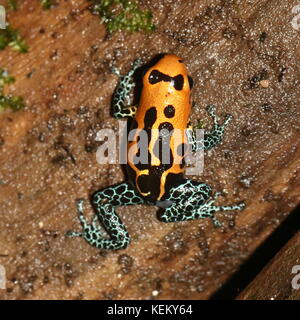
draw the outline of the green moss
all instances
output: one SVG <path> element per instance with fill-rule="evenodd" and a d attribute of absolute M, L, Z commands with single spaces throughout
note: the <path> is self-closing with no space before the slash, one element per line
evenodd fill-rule
<path fill-rule="evenodd" d="M 50 9 L 53 5 L 52 0 L 40 0 L 41 4 L 43 9 L 46 10 Z"/>
<path fill-rule="evenodd" d="M 9 95 L 5 95 L 3 91 L 5 83 L 6 84 L 10 84 L 14 82 L 15 78 L 9 75 L 7 71 L 1 68 L 0 69 L 0 112 L 6 110 L 6 109 L 10 109 L 14 111 L 17 111 L 25 107 L 25 105 L 24 101 L 22 97 Z"/>
<path fill-rule="evenodd" d="M 25 104 L 22 97 L 17 96 L 13 96 L 9 95 L 6 96 L 2 93 L 0 93 L 0 112 L 5 110 L 9 108 L 10 109 L 14 111 L 17 111 L 23 109 L 25 106 Z"/>
<path fill-rule="evenodd" d="M 5 28 L 7 29 L 0 30 L 0 50 L 4 50 L 7 46 L 10 46 L 13 50 L 18 51 L 22 53 L 26 53 L 28 51 L 28 47 L 24 40 L 21 36 L 18 30 L 14 29 L 9 25 Z"/>
<path fill-rule="evenodd" d="M 138 5 L 136 1 L 120 0 L 91 0 L 94 4 L 92 10 L 93 13 L 101 16 L 103 21 L 106 25 L 107 29 L 110 33 L 123 30 L 133 32 L 139 31 L 141 30 L 150 31 L 154 30 L 155 27 L 152 22 L 152 15 L 151 11 L 147 10 L 143 11 L 144 10 L 139 9 Z"/>
<path fill-rule="evenodd" d="M 1 68 L 0 69 L 0 92 L 3 91 L 4 85 L 6 84 L 10 84 L 14 82 L 15 80 L 15 78 L 9 75 L 7 71 Z"/>
<path fill-rule="evenodd" d="M 194 127 L 197 129 L 204 129 L 205 125 L 204 121 L 202 120 L 198 120 L 198 122 L 196 126 Z"/>
<path fill-rule="evenodd" d="M 15 0 L 7 0 L 10 10 L 15 10 L 13 11 L 17 10 L 17 1 Z"/>

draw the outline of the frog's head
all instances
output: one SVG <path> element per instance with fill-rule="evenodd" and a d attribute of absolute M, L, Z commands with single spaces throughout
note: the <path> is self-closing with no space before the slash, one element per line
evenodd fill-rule
<path fill-rule="evenodd" d="M 193 85 L 193 80 L 189 75 L 186 66 L 181 58 L 175 55 L 170 54 L 166 54 L 153 66 L 146 72 L 144 76 L 143 81 L 144 88 L 148 88 L 149 90 L 154 89 L 158 86 L 167 88 L 169 92 L 179 93 L 180 92 L 189 93 Z"/>

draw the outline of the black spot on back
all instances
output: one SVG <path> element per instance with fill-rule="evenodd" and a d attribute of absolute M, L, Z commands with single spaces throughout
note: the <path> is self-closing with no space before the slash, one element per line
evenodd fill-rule
<path fill-rule="evenodd" d="M 145 115 L 144 121 L 144 125 L 145 129 L 151 129 L 157 118 L 157 111 L 155 107 L 150 107 L 152 108 L 148 109 Z"/>
<path fill-rule="evenodd" d="M 181 59 L 177 61 L 180 63 L 184 63 L 183 62 Z"/>
<path fill-rule="evenodd" d="M 175 109 L 173 105 L 169 105 L 165 107 L 164 112 L 164 113 L 167 118 L 171 118 L 175 116 Z"/>
<path fill-rule="evenodd" d="M 148 163 L 150 158 L 150 154 L 148 150 L 148 144 L 146 145 L 143 144 L 144 140 L 140 138 L 142 133 L 143 135 L 144 131 L 140 131 L 137 136 L 136 139 L 137 145 L 136 143 L 137 151 L 136 153 L 133 157 L 133 163 L 135 167 L 139 170 L 143 170 L 148 168 Z M 145 159 L 144 163 L 140 162 L 144 159 L 141 159 L 141 154 L 145 155 L 144 149 L 146 148 L 147 154 L 147 159 Z M 147 134 L 147 131 L 151 131 L 150 129 L 146 131 Z M 148 143 L 149 143 L 149 139 L 147 138 L 148 139 Z"/>
<path fill-rule="evenodd" d="M 164 130 L 168 130 L 170 132 L 174 129 L 173 125 L 169 122 L 162 122 L 159 126 L 159 131 Z"/>
<path fill-rule="evenodd" d="M 173 78 L 174 84 L 174 88 L 179 91 L 180 90 L 182 90 L 184 82 L 184 80 L 183 76 L 179 74 L 178 76 L 177 74 L 177 76 Z"/>

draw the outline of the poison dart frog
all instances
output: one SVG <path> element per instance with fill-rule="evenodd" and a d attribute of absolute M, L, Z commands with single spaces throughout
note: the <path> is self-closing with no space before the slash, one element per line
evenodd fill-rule
<path fill-rule="evenodd" d="M 217 228 L 221 225 L 214 214 L 219 211 L 242 210 L 246 205 L 242 202 L 237 204 L 221 206 L 215 205 L 219 192 L 212 196 L 212 189 L 208 184 L 184 178 L 184 153 L 180 151 L 186 143 L 191 146 L 192 151 L 205 150 L 211 149 L 221 142 L 225 128 L 233 116 L 227 115 L 223 123 L 219 123 L 215 106 L 209 105 L 206 109 L 213 120 L 213 129 L 207 132 L 201 141 L 197 141 L 194 129 L 190 126 L 189 118 L 191 110 L 191 100 L 190 96 L 193 82 L 182 59 L 172 53 L 163 56 L 151 67 L 144 74 L 142 80 L 142 90 L 138 106 L 126 106 L 134 84 L 133 76 L 137 68 L 141 67 L 141 62 L 135 62 L 131 70 L 124 76 L 116 72 L 121 77 L 113 98 L 113 114 L 115 118 L 131 118 L 131 129 L 134 133 L 132 138 L 128 145 L 127 171 L 128 181 L 114 186 L 108 187 L 94 193 L 91 200 L 96 214 L 91 224 L 87 222 L 83 213 L 83 199 L 77 200 L 77 209 L 80 222 L 82 226 L 82 232 L 69 232 L 68 235 L 72 237 L 81 236 L 91 245 L 101 249 L 114 250 L 126 248 L 130 242 L 130 237 L 125 227 L 116 212 L 116 207 L 143 204 L 153 205 L 162 208 L 160 219 L 164 222 L 175 222 L 210 217 Z M 147 141 L 146 148 L 149 161 L 144 163 L 138 160 L 141 152 L 138 146 L 142 131 L 146 134 Z M 170 161 L 163 162 L 161 154 L 157 150 L 168 148 Z M 163 130 L 170 134 L 170 139 L 164 144 L 159 133 Z M 175 128 L 182 139 L 174 139 L 172 133 Z M 99 221 L 106 230 L 108 237 L 104 235 L 99 226 Z"/>

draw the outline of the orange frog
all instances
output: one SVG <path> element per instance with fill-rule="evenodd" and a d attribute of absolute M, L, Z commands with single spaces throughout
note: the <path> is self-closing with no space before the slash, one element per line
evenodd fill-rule
<path fill-rule="evenodd" d="M 128 246 L 130 239 L 128 232 L 116 213 L 115 209 L 120 206 L 139 204 L 146 204 L 159 206 L 163 211 L 159 218 L 165 222 L 173 222 L 210 217 L 216 227 L 222 225 L 215 217 L 216 211 L 241 210 L 246 206 L 243 202 L 234 205 L 218 206 L 214 204 L 219 194 L 218 191 L 212 198 L 212 189 L 208 184 L 184 178 L 184 157 L 189 144 L 194 151 L 211 149 L 221 142 L 225 128 L 232 117 L 228 115 L 223 123 L 219 124 L 214 105 L 206 107 L 213 120 L 213 129 L 205 134 L 203 140 L 197 140 L 193 129 L 189 121 L 191 109 L 191 91 L 193 82 L 182 59 L 176 56 L 167 54 L 163 56 L 151 67 L 144 73 L 140 100 L 137 106 L 126 106 L 130 93 L 134 86 L 133 76 L 135 72 L 141 65 L 140 61 L 135 62 L 132 69 L 124 76 L 120 76 L 120 80 L 113 99 L 114 118 L 131 118 L 131 130 L 129 134 L 127 171 L 128 175 L 128 181 L 96 192 L 92 198 L 92 204 L 96 213 L 94 220 L 91 224 L 87 222 L 83 214 L 83 200 L 78 200 L 77 205 L 79 219 L 83 228 L 82 232 L 68 232 L 70 237 L 81 236 L 90 244 L 98 248 L 113 250 L 123 249 Z M 100 228 L 99 222 L 103 225 L 109 237 L 104 236 Z"/>

